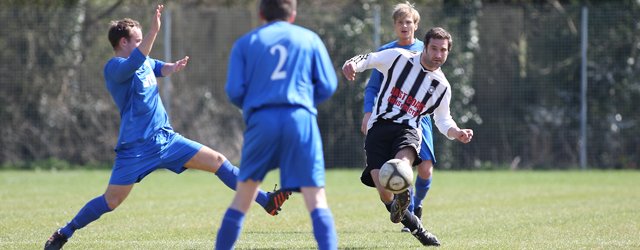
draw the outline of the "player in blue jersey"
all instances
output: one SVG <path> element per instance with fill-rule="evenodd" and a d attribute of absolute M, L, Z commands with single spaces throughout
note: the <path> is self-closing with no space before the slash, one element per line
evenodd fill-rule
<path fill-rule="evenodd" d="M 423 160 L 417 167 L 418 175 L 414 184 L 416 192 L 412 192 L 412 200 L 407 210 L 414 213 L 418 218 L 422 218 L 422 202 L 425 198 L 430 188 L 432 179 L 433 165 L 436 161 L 433 149 L 432 125 L 430 116 L 426 116 L 421 120 L 422 136 L 421 149 L 418 156 Z M 414 36 L 418 28 L 420 17 L 419 13 L 410 2 L 406 2 L 395 5 L 393 13 L 394 29 L 397 39 L 380 47 L 378 51 L 394 48 L 401 48 L 413 51 L 422 51 L 424 47 L 424 43 Z M 367 131 L 367 124 L 371 115 L 375 100 L 375 98 L 378 94 L 382 81 L 382 73 L 373 69 L 369 80 L 365 88 L 364 99 L 364 114 L 361 126 L 362 133 L 366 135 Z M 409 232 L 409 228 L 403 227 L 402 232 Z"/>
<path fill-rule="evenodd" d="M 115 148 L 116 156 L 108 186 L 104 194 L 95 198 L 87 203 L 67 225 L 54 232 L 45 245 L 45 249 L 60 249 L 74 233 L 102 215 L 115 209 L 125 200 L 135 184 L 157 169 L 164 168 L 179 174 L 187 169 L 197 169 L 215 173 L 221 181 L 231 189 L 236 189 L 238 168 L 234 166 L 220 153 L 180 135 L 173 130 L 159 95 L 156 77 L 165 77 L 182 70 L 187 64 L 189 58 L 185 57 L 173 63 L 166 63 L 148 57 L 160 27 L 160 21 L 163 5 L 157 6 L 150 31 L 143 38 L 140 25 L 137 21 L 128 18 L 111 22 L 108 36 L 116 56 L 109 60 L 104 69 L 106 86 L 119 110 L 121 122 L 118 143 Z M 254 193 L 253 198 L 264 207 L 269 214 L 276 215 L 283 202 L 289 197 L 290 192 L 281 190 L 269 193 L 260 190 Z"/>
<path fill-rule="evenodd" d="M 324 163 L 321 138 L 317 122 L 317 105 L 329 98 L 337 89 L 337 77 L 325 46 L 317 34 L 305 28 L 292 24 L 296 16 L 296 0 L 261 0 L 259 9 L 260 17 L 266 23 L 241 37 L 235 42 L 231 51 L 226 90 L 231 102 L 242 109 L 246 125 L 237 192 L 233 201 L 224 216 L 216 238 L 216 249 L 232 249 L 240 236 L 245 216 L 250 207 L 251 201 L 262 180 L 270 170 L 280 167 L 280 180 L 282 189 L 302 192 L 312 223 L 314 235 L 319 249 L 337 249 L 337 237 L 333 217 L 326 200 Z"/>

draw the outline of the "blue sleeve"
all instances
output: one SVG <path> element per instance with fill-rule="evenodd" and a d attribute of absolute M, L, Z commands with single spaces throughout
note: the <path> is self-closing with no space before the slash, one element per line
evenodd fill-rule
<path fill-rule="evenodd" d="M 156 77 L 163 77 L 162 72 L 163 71 L 161 71 L 165 64 L 165 62 L 155 59 L 151 60 L 153 61 L 155 65 L 153 67 L 153 71 Z"/>
<path fill-rule="evenodd" d="M 244 76 L 244 60 L 241 49 L 238 42 L 233 47 L 229 59 L 229 65 L 227 75 L 227 81 L 225 89 L 227 95 L 232 103 L 238 107 L 242 108 L 246 91 Z"/>
<path fill-rule="evenodd" d="M 108 74 L 114 81 L 119 82 L 123 82 L 127 79 L 133 76 L 137 69 L 141 67 L 146 60 L 146 56 L 140 52 L 138 48 L 135 48 L 129 57 L 121 62 L 122 63 L 117 64 L 115 68 L 110 68 Z"/>
<path fill-rule="evenodd" d="M 326 48 L 319 37 L 316 36 L 316 43 L 312 68 L 312 74 L 314 86 L 314 105 L 316 106 L 333 95 L 337 87 L 337 78 L 335 70 Z"/>
<path fill-rule="evenodd" d="M 364 113 L 371 112 L 372 112 L 373 107 L 375 104 L 375 99 L 380 89 L 382 80 L 382 75 L 379 71 L 374 69 L 375 70 L 372 70 L 371 76 L 365 88 L 364 99 Z"/>

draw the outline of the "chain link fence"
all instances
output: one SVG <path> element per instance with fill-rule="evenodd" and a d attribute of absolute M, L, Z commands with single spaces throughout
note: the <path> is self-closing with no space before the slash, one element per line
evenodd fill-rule
<path fill-rule="evenodd" d="M 475 130 L 474 142 L 465 145 L 447 140 L 434 129 L 437 169 L 483 169 L 500 168 L 539 169 L 576 168 L 579 163 L 580 119 L 581 5 L 521 4 L 457 4 L 446 1 L 420 1 L 415 5 L 422 17 L 417 35 L 421 38 L 429 27 L 442 26 L 449 30 L 454 37 L 454 47 L 443 69 L 453 87 L 452 113 L 459 126 Z M 111 164 L 119 126 L 119 114 L 104 86 L 102 71 L 104 64 L 113 54 L 106 36 L 108 21 L 129 16 L 142 22 L 144 35 L 152 13 L 152 7 L 135 5 L 104 6 L 92 1 L 79 1 L 68 6 L 4 6 L 0 10 L 0 19 L 4 25 L 0 33 L 0 123 L 3 129 L 0 138 L 0 165 L 28 167 L 32 162 L 49 159 L 58 159 L 80 165 Z M 238 163 L 244 125 L 240 112 L 228 102 L 224 90 L 228 57 L 233 41 L 259 24 L 255 6 L 211 7 L 176 2 L 169 5 L 163 28 L 150 56 L 163 60 L 175 60 L 187 55 L 191 58 L 186 70 L 160 82 L 164 104 L 169 106 L 172 125 L 180 133 L 223 153 L 234 162 Z M 588 5 L 588 24 L 587 159 L 590 168 L 616 168 L 637 169 L 640 158 L 639 106 L 640 102 L 640 4 L 631 0 Z M 316 31 L 323 39 L 334 62 L 340 81 L 338 91 L 330 100 L 319 107 L 319 121 L 324 142 L 327 167 L 364 167 L 363 136 L 359 131 L 362 114 L 363 89 L 369 73 L 360 74 L 355 82 L 348 82 L 341 76 L 340 67 L 345 60 L 357 54 L 376 50 L 376 40 L 385 43 L 394 39 L 391 14 L 395 2 L 379 1 L 311 1 L 299 3 L 296 23 Z"/>

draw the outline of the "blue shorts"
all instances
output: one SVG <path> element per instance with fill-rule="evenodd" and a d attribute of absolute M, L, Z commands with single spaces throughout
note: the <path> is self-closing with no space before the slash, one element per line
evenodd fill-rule
<path fill-rule="evenodd" d="M 280 167 L 280 176 L 281 188 L 285 190 L 299 191 L 300 187 L 324 187 L 325 180 L 323 151 L 321 137 L 317 123 L 316 115 L 301 107 L 270 107 L 253 112 L 246 122 L 246 129 L 243 142 L 241 166 L 239 170 L 239 181 L 245 181 L 249 180 L 262 181 L 270 170 Z"/>
<path fill-rule="evenodd" d="M 430 116 L 426 116 L 421 119 L 422 136 L 422 140 L 419 154 L 420 160 L 425 161 L 430 160 L 434 165 L 436 162 L 435 156 L 433 152 L 433 144 L 432 125 Z"/>
<path fill-rule="evenodd" d="M 129 185 L 139 182 L 146 176 L 157 169 L 164 168 L 172 171 L 178 174 L 187 169 L 183 165 L 190 160 L 201 148 L 204 145 L 188 139 L 173 131 L 161 129 L 154 136 L 145 142 L 139 143 L 135 145 L 120 147 L 116 150 L 116 158 L 113 167 L 109 184 L 118 185 Z"/>

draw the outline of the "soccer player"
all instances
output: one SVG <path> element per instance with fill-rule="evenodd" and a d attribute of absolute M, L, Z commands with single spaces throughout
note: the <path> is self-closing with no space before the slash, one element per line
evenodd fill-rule
<path fill-rule="evenodd" d="M 433 165 L 436 161 L 433 151 L 433 141 L 431 117 L 425 116 L 421 119 L 422 139 L 419 155 L 422 161 L 418 166 L 418 175 L 414 184 L 415 190 L 412 195 L 412 201 L 407 209 L 421 219 L 422 215 L 422 202 L 425 198 L 430 188 L 432 179 Z M 422 51 L 424 46 L 423 42 L 414 36 L 420 21 L 420 14 L 410 2 L 396 4 L 392 16 L 394 23 L 394 29 L 397 39 L 380 47 L 378 51 L 380 51 L 391 48 L 401 48 L 413 51 Z M 376 97 L 380 89 L 382 82 L 382 74 L 378 71 L 373 69 L 369 80 L 365 88 L 364 99 L 364 115 L 362 120 L 361 129 L 362 133 L 366 135 L 367 127 L 372 111 Z M 408 228 L 404 227 L 402 232 L 409 232 Z"/>
<path fill-rule="evenodd" d="M 217 235 L 215 249 L 232 249 L 241 232 L 245 216 L 258 187 L 268 172 L 276 167 L 280 167 L 280 178 L 282 189 L 302 192 L 306 207 L 310 214 L 315 238 L 319 249 L 337 249 L 337 238 L 333 217 L 326 199 L 324 162 L 321 137 L 317 123 L 317 105 L 326 100 L 334 93 L 337 87 L 337 76 L 324 44 L 317 34 L 305 28 L 293 24 L 296 16 L 296 0 L 261 0 L 259 6 L 259 15 L 264 24 L 241 37 L 234 44 L 231 52 L 226 87 L 226 92 L 232 103 L 242 109 L 246 126 L 239 179 L 236 195 L 224 216 Z"/>
<path fill-rule="evenodd" d="M 98 219 L 102 215 L 115 209 L 125 200 L 135 184 L 157 169 L 165 168 L 179 174 L 187 169 L 197 169 L 215 173 L 221 181 L 231 189 L 236 187 L 238 169 L 227 160 L 224 155 L 174 132 L 159 95 L 156 77 L 168 76 L 185 68 L 189 58 L 185 57 L 173 63 L 167 63 L 148 57 L 160 28 L 163 5 L 158 5 L 149 31 L 143 39 L 140 23 L 128 18 L 111 22 L 108 37 L 116 55 L 105 64 L 104 73 L 107 88 L 120 111 L 121 121 L 118 142 L 115 148 L 116 156 L 108 186 L 104 194 L 95 198 L 87 203 L 68 224 L 53 233 L 45 245 L 44 249 L 61 249 L 75 231 Z M 258 192 L 253 197 L 270 215 L 275 215 L 291 192 L 279 190 L 272 193 Z"/>
<path fill-rule="evenodd" d="M 436 237 L 425 229 L 418 217 L 407 210 L 411 197 L 408 190 L 395 196 L 381 185 L 378 179 L 381 166 L 391 158 L 400 159 L 404 164 L 419 165 L 421 160 L 418 154 L 421 146 L 421 121 L 425 116 L 433 114 L 436 125 L 441 133 L 451 139 L 456 139 L 464 143 L 471 141 L 474 132 L 470 129 L 460 129 L 450 116 L 451 87 L 440 68 L 445 62 L 453 44 L 451 36 L 445 29 L 439 27 L 428 30 L 424 38 L 425 48 L 420 52 L 414 52 L 399 48 L 395 48 L 353 57 L 345 62 L 342 69 L 347 80 L 355 80 L 355 73 L 374 68 L 383 74 L 383 82 L 367 126 L 367 134 L 365 142 L 367 165 L 360 178 L 364 185 L 376 188 L 382 201 L 390 212 L 390 218 L 393 223 L 401 222 L 424 245 L 441 245 Z"/>

